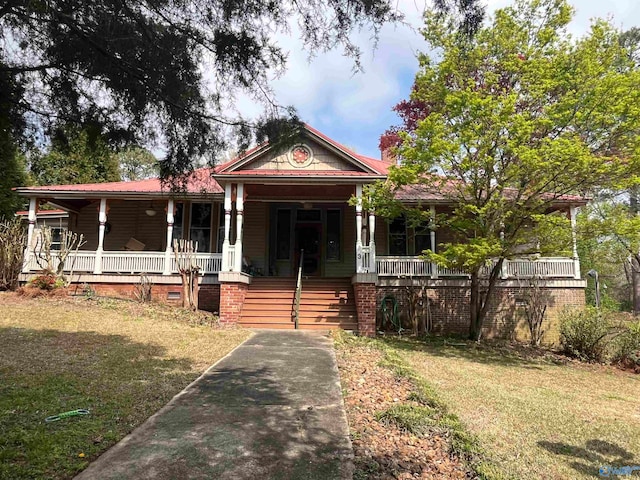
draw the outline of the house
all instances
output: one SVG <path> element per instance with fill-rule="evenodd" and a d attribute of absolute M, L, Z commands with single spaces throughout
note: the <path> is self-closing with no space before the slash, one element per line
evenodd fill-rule
<path fill-rule="evenodd" d="M 301 328 L 343 328 L 373 335 L 380 300 L 391 293 L 401 296 L 404 286 L 417 283 L 428 286 L 434 330 L 467 332 L 469 287 L 467 277 L 461 272 L 440 268 L 416 255 L 451 238 L 448 231 L 413 232 L 401 218 L 389 222 L 348 203 L 352 197 L 361 198 L 363 185 L 386 178 L 390 162 L 361 156 L 307 125 L 299 143 L 285 152 L 276 152 L 266 143 L 225 164 L 194 171 L 181 194 L 171 194 L 158 179 L 110 183 L 17 188 L 20 195 L 29 198 L 29 249 L 22 280 L 27 280 L 38 268 L 34 260 L 34 231 L 40 202 L 48 202 L 69 213 L 68 228 L 83 235 L 86 242 L 72 264 L 74 285 L 88 285 L 101 294 L 131 295 L 143 272 L 152 280 L 154 298 L 170 302 L 180 301 L 181 287 L 172 250 L 172 240 L 183 238 L 197 242 L 197 261 L 201 271 L 200 307 L 220 312 L 220 321 L 254 327 Z M 584 304 L 585 281 L 581 279 L 575 243 L 572 258 L 523 258 L 505 262 L 488 334 L 500 334 L 509 317 L 500 313 L 517 307 L 523 279 L 540 275 L 553 299 L 553 311 L 565 305 Z M 407 188 L 401 200 L 428 205 L 434 215 L 451 207 L 440 194 Z M 576 207 L 585 203 L 580 197 L 563 197 L 553 208 L 563 210 L 575 220 Z"/>

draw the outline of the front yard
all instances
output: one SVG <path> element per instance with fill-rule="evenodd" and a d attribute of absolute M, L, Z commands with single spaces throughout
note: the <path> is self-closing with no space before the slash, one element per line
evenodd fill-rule
<path fill-rule="evenodd" d="M 10 293 L 0 293 L 0 478 L 15 479 L 38 478 L 69 479 L 96 457 L 149 417 L 212 364 L 249 336 L 246 330 L 219 330 L 190 323 L 191 316 L 168 307 L 110 300 L 64 299 L 26 299 Z M 53 423 L 45 423 L 45 417 L 74 409 L 89 409 L 90 415 L 67 418 Z"/>
<path fill-rule="evenodd" d="M 446 405 L 458 416 L 469 431 L 477 436 L 491 463 L 508 478 L 563 479 L 598 478 L 600 466 L 620 467 L 640 465 L 640 375 L 624 372 L 612 367 L 581 364 L 553 355 L 541 355 L 525 348 L 480 346 L 464 341 L 437 338 L 421 342 L 405 339 L 385 339 L 384 344 L 409 364 L 413 370 L 432 385 Z"/>

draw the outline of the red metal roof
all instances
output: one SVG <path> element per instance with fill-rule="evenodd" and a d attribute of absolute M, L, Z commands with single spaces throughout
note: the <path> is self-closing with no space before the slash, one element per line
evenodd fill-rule
<path fill-rule="evenodd" d="M 250 169 L 248 170 L 241 170 L 217 173 L 220 176 L 242 176 L 246 175 L 253 176 L 290 176 L 309 177 L 316 176 L 320 177 L 329 176 L 343 177 L 360 176 L 374 176 L 377 174 L 372 174 L 368 172 L 360 171 L 349 171 L 327 170 L 295 170 L 291 169 L 285 170 L 261 169 Z"/>
<path fill-rule="evenodd" d="M 60 185 L 28 187 L 29 190 L 37 190 L 58 192 L 62 191 L 69 192 L 94 192 L 117 193 L 158 193 L 169 192 L 170 188 L 163 186 L 159 178 L 154 178 L 145 180 L 82 184 Z M 211 176 L 212 168 L 201 168 L 193 172 L 188 178 L 186 188 L 187 193 L 222 193 L 223 189 L 220 186 Z"/>

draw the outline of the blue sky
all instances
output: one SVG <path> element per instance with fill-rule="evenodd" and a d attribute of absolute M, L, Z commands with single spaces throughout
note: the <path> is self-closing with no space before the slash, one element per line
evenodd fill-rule
<path fill-rule="evenodd" d="M 279 104 L 295 106 L 303 120 L 338 141 L 368 156 L 379 158 L 378 143 L 380 135 L 391 125 L 399 122 L 391 109 L 397 103 L 408 96 L 417 68 L 416 53 L 426 50 L 426 44 L 416 29 L 421 26 L 421 14 L 425 6 L 425 0 L 399 0 L 397 4 L 411 26 L 385 26 L 381 32 L 377 49 L 373 49 L 368 32 L 353 37 L 362 48 L 364 72 L 352 73 L 353 62 L 338 50 L 318 55 L 310 61 L 301 47 L 301 42 L 295 37 L 281 39 L 281 45 L 290 45 L 290 49 L 287 72 L 272 83 Z M 640 3 L 636 0 L 572 0 L 577 15 L 570 27 L 571 32 L 578 35 L 586 32 L 593 17 L 611 17 L 615 25 L 625 28 L 640 26 Z M 240 112 L 250 117 L 259 113 L 259 108 L 249 100 L 240 98 L 237 105 Z M 485 0 L 489 12 L 512 3 L 508 0 Z"/>

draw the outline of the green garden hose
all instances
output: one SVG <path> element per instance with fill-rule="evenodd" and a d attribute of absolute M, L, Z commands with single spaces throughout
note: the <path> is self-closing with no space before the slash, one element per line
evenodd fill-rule
<path fill-rule="evenodd" d="M 389 294 L 382 298 L 380 308 L 381 309 L 383 326 L 389 322 L 396 328 L 399 333 L 403 330 L 400 321 L 398 313 L 398 303 L 394 295 Z"/>
<path fill-rule="evenodd" d="M 79 409 L 65 412 L 56 415 L 50 416 L 45 418 L 45 422 L 49 423 L 61 420 L 62 419 L 75 416 L 83 415 L 87 415 L 91 412 L 85 409 Z"/>

